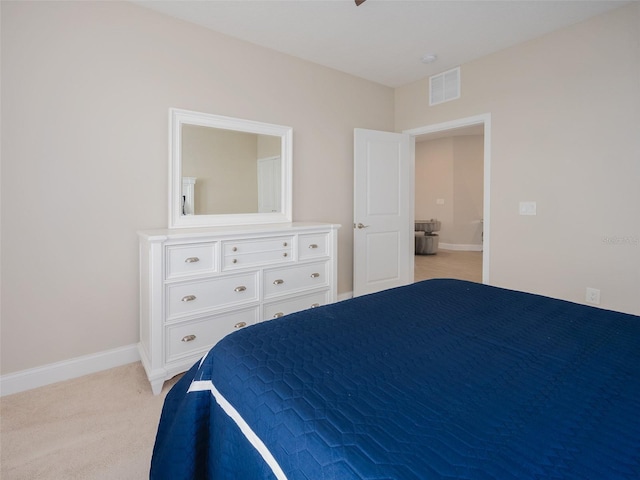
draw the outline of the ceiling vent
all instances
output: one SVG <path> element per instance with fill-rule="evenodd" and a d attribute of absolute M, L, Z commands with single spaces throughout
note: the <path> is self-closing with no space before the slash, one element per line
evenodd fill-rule
<path fill-rule="evenodd" d="M 429 77 L 429 104 L 430 106 L 457 99 L 460 97 L 460 67 L 455 68 L 433 76 Z"/>

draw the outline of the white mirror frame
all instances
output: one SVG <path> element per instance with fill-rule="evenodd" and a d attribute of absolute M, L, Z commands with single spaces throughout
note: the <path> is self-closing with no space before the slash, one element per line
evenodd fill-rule
<path fill-rule="evenodd" d="M 170 165 L 169 178 L 169 228 L 181 228 L 223 226 L 251 224 L 289 223 L 292 219 L 292 128 L 288 127 L 235 118 L 202 113 L 179 109 L 169 108 L 169 161 Z M 203 126 L 266 135 L 277 136 L 281 137 L 281 159 L 282 163 L 281 176 L 281 212 L 238 214 L 193 215 L 182 215 L 182 160 L 181 156 L 182 148 L 182 142 L 181 133 L 183 124 Z"/>

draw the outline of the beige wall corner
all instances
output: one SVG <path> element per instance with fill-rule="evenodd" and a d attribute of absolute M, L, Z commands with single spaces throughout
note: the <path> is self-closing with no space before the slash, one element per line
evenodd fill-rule
<path fill-rule="evenodd" d="M 352 261 L 352 161 L 354 127 L 393 130 L 393 90 L 389 88 L 231 38 L 126 2 L 2 2 L 2 295 L 1 367 L 3 375 L 138 342 L 138 251 L 136 230 L 167 227 L 168 183 L 168 108 L 173 107 L 293 127 L 293 218 L 297 221 L 320 221 L 343 224 L 339 234 L 339 293 L 351 291 Z"/>
<path fill-rule="evenodd" d="M 640 4 L 636 3 L 461 66 L 461 99 L 432 107 L 428 106 L 428 79 L 395 89 L 396 130 L 400 131 L 490 112 L 492 118 L 491 157 L 491 249 L 490 267 L 492 284 L 539 293 L 584 303 L 586 286 L 601 289 L 601 307 L 640 314 L 640 160 L 640 27 Z M 537 201 L 537 216 L 519 216 L 519 201 Z"/>

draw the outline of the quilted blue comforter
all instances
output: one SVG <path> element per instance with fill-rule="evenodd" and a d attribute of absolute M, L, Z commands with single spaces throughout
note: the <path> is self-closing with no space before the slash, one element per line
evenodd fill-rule
<path fill-rule="evenodd" d="M 640 317 L 604 310 L 530 294 L 456 280 L 430 280 L 306 311 L 252 326 L 225 337 L 177 383 L 167 397 L 160 422 L 151 467 L 151 479 L 404 479 L 640 479 Z"/>

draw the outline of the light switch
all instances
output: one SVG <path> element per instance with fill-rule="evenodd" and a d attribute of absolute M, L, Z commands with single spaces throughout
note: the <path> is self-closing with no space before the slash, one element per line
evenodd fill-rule
<path fill-rule="evenodd" d="M 519 214 L 522 215 L 536 215 L 537 213 L 537 206 L 535 201 L 521 201 L 519 204 Z"/>
<path fill-rule="evenodd" d="M 436 204 L 439 205 L 443 205 L 445 204 L 445 200 L 443 198 L 440 198 L 436 199 Z"/>

